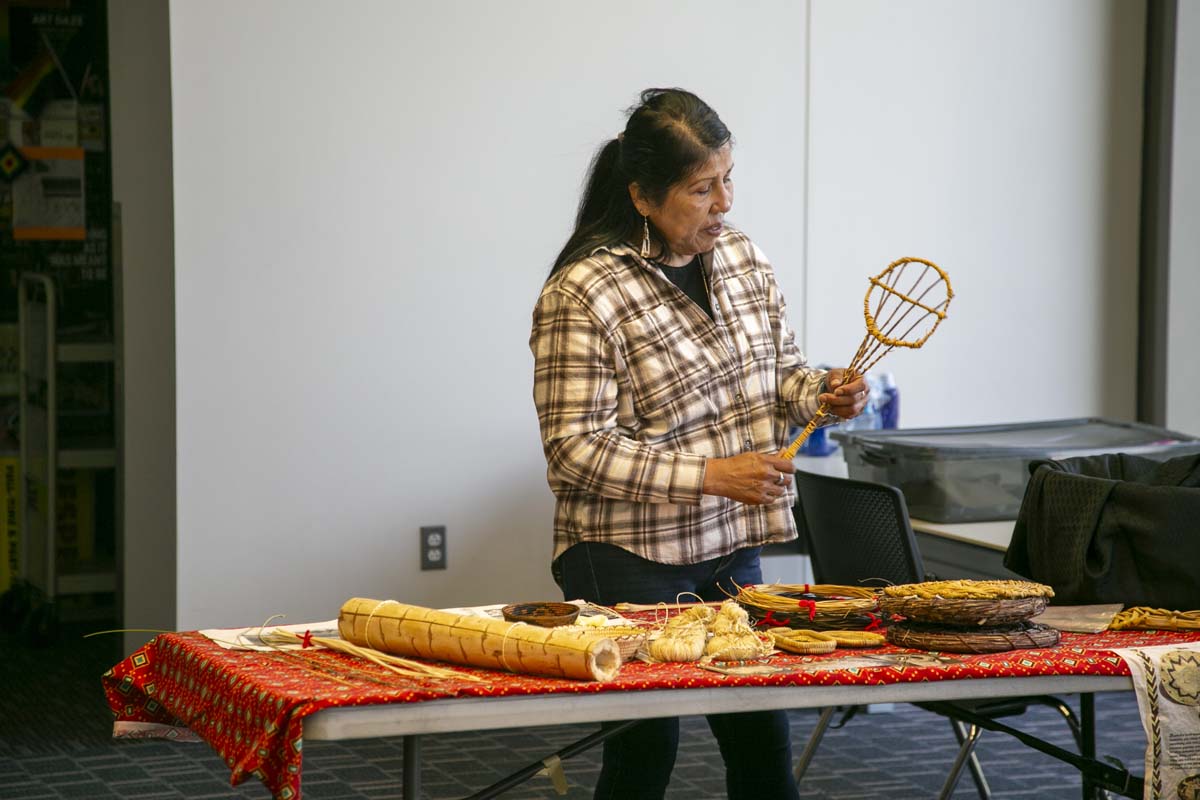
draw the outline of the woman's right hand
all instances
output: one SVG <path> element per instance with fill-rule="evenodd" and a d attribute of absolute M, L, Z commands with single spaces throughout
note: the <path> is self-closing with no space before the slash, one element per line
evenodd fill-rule
<path fill-rule="evenodd" d="M 789 460 L 773 454 L 744 453 L 736 456 L 725 458 L 711 458 L 707 460 L 702 492 L 706 494 L 726 497 L 747 504 L 766 504 L 774 502 L 785 493 L 792 480 L 791 475 L 795 470 L 794 464 Z"/>

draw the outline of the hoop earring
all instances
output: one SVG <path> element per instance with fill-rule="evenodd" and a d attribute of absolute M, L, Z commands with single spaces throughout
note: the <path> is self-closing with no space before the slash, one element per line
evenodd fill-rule
<path fill-rule="evenodd" d="M 650 237 L 648 221 L 648 216 L 644 214 L 644 222 L 643 237 L 640 254 L 642 258 L 647 259 L 650 254 Z"/>

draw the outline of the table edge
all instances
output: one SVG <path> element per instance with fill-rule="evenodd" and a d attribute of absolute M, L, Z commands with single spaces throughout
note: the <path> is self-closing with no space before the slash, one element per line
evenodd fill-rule
<path fill-rule="evenodd" d="M 336 740 L 500 729 L 565 724 L 776 709 L 796 709 L 872 703 L 942 701 L 1024 696 L 1028 695 L 1131 691 L 1133 686 L 1130 676 L 1067 675 L 969 679 L 872 685 L 764 687 L 724 687 L 513 696 L 497 698 L 459 698 L 408 704 L 389 704 L 321 709 L 304 719 L 304 737 L 311 740 Z"/>

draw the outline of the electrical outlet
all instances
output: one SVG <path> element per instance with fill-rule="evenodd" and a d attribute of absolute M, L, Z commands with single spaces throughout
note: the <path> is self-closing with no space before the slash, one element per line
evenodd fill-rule
<path fill-rule="evenodd" d="M 446 527 L 442 525 L 435 526 L 421 526 L 420 531 L 421 570 L 431 570 L 446 569 L 447 562 Z"/>

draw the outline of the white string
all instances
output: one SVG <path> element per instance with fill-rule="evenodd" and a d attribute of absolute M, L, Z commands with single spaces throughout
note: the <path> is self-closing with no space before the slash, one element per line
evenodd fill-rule
<path fill-rule="evenodd" d="M 380 649 L 374 647 L 370 641 L 370 622 L 379 609 L 389 603 L 401 606 L 399 602 L 395 600 L 383 600 L 375 606 L 368 616 L 366 622 L 364 632 L 364 640 L 368 649 Z M 403 619 L 402 615 L 399 619 Z M 381 629 L 382 632 L 382 624 Z"/>
<path fill-rule="evenodd" d="M 511 632 L 519 626 L 527 626 L 527 623 L 521 622 L 513 622 L 509 627 L 502 638 L 500 657 L 501 664 L 507 671 L 516 673 L 518 671 L 513 669 L 506 660 L 505 651 L 506 642 Z M 518 656 L 519 658 L 519 649 Z"/>

